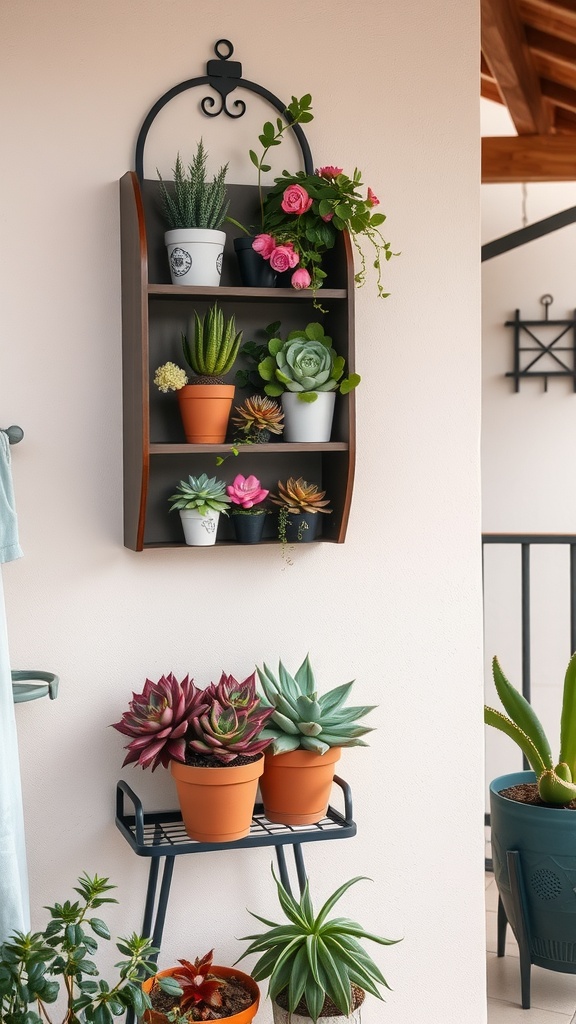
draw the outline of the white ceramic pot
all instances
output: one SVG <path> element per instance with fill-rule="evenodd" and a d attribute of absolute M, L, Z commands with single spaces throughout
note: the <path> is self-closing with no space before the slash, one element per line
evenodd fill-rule
<path fill-rule="evenodd" d="M 285 420 L 283 437 L 286 442 L 330 442 L 335 399 L 335 391 L 330 392 L 318 392 L 315 402 L 305 402 L 300 400 L 297 393 L 289 392 L 284 392 L 281 397 Z"/>
<path fill-rule="evenodd" d="M 176 285 L 219 286 L 222 268 L 223 252 L 226 236 L 224 231 L 206 229 L 173 229 L 165 233 L 165 243 L 167 247 L 172 283 Z"/>
<path fill-rule="evenodd" d="M 295 1013 L 291 1014 L 273 1001 L 273 1016 L 274 1024 L 313 1024 L 310 1017 L 300 1015 Z M 345 1016 L 341 1015 L 335 1016 L 323 1016 L 318 1019 L 321 1024 L 361 1024 L 361 1012 L 362 1006 L 360 1005 L 353 1011 L 351 1015 Z"/>
<path fill-rule="evenodd" d="M 190 509 L 182 509 L 180 513 L 186 544 L 192 546 L 207 546 L 215 544 L 218 524 L 220 513 L 210 510 L 205 515 L 201 515 L 198 511 Z"/>

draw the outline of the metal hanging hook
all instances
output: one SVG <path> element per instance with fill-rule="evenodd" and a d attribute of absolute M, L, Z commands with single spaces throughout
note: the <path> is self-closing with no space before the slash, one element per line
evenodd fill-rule
<path fill-rule="evenodd" d="M 12 425 L 4 429 L 3 433 L 6 433 L 9 439 L 9 444 L 17 444 L 22 440 L 24 436 L 24 432 L 20 426 L 16 425 Z"/>

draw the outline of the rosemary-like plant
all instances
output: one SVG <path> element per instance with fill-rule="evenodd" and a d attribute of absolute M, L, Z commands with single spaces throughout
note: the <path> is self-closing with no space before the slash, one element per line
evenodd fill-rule
<path fill-rule="evenodd" d="M 206 179 L 207 153 L 200 138 L 195 156 L 186 170 L 179 152 L 173 169 L 174 181 L 174 189 L 168 189 L 158 170 L 160 192 L 166 221 L 169 229 L 184 228 L 219 229 L 226 218 L 229 206 L 226 196 L 225 180 L 229 164 L 223 165 L 210 183 Z"/>

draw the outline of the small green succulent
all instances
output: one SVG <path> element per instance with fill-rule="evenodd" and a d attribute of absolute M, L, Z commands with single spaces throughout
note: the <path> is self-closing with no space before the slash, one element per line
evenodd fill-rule
<path fill-rule="evenodd" d="M 168 500 L 173 502 L 169 510 L 195 509 L 204 517 L 209 511 L 221 512 L 227 515 L 227 509 L 231 501 L 226 492 L 225 482 L 214 477 L 210 478 L 204 473 L 197 477 L 189 475 L 188 482 L 182 480 L 177 487 L 178 493 L 171 495 Z"/>
<path fill-rule="evenodd" d="M 189 365 L 198 376 L 213 382 L 221 382 L 221 378 L 230 371 L 237 357 L 243 332 L 236 332 L 235 319 L 233 315 L 227 320 L 216 302 L 201 319 L 196 311 L 194 311 L 194 341 L 190 343 L 186 335 L 182 334 L 182 341 L 184 356 Z"/>
<path fill-rule="evenodd" d="M 327 998 L 333 1002 L 346 1020 L 352 1010 L 352 984 L 382 999 L 378 986 L 390 987 L 380 970 L 358 940 L 367 939 L 382 945 L 389 945 L 401 940 L 386 939 L 368 932 L 358 923 L 346 918 L 327 918 L 336 903 L 349 888 L 365 876 L 358 876 L 341 885 L 327 900 L 315 916 L 307 881 L 299 902 L 284 888 L 272 870 L 281 907 L 289 923 L 278 924 L 249 912 L 268 929 L 260 934 L 243 937 L 251 943 L 241 958 L 253 953 L 262 953 L 252 972 L 255 982 L 270 978 L 268 996 L 274 1001 L 282 993 L 286 993 L 290 1014 L 296 1012 L 300 1001 L 304 1000 L 310 1017 L 315 1023 L 320 1016 Z"/>
<path fill-rule="evenodd" d="M 493 659 L 493 676 L 497 692 L 508 717 L 498 710 L 485 706 L 484 713 L 485 723 L 497 728 L 515 741 L 522 750 L 537 777 L 539 795 L 544 802 L 561 806 L 567 804 L 576 799 L 576 653 L 571 658 L 565 675 L 560 732 L 560 754 L 559 763 L 555 765 L 548 740 L 541 724 L 529 702 L 522 695 L 505 677 L 496 658 Z"/>
<path fill-rule="evenodd" d="M 280 337 L 272 337 L 268 344 L 268 355 L 257 365 L 261 378 L 267 382 L 264 388 L 265 393 L 275 398 L 285 391 L 297 393 L 301 401 L 315 402 L 318 392 L 339 390 L 341 394 L 346 394 L 359 384 L 361 377 L 357 374 L 352 374 L 342 380 L 346 361 L 332 347 L 332 339 L 325 334 L 323 326 L 318 323 L 310 323 L 304 329 L 290 332 L 284 342 Z"/>
<path fill-rule="evenodd" d="M 206 180 L 206 169 L 207 155 L 202 139 L 198 142 L 196 154 L 186 170 L 179 153 L 173 169 L 174 189 L 169 192 L 158 170 L 160 193 L 163 204 L 165 218 L 169 229 L 186 228 L 211 229 L 219 230 L 226 217 L 230 205 L 226 200 L 225 180 L 229 164 L 222 166 L 211 183 Z"/>
<path fill-rule="evenodd" d="M 257 670 L 264 695 L 263 704 L 274 708 L 274 712 L 260 736 L 272 740 L 270 748 L 273 754 L 285 753 L 301 748 L 309 750 L 321 755 L 333 747 L 367 746 L 360 737 L 373 730 L 358 724 L 358 719 L 374 710 L 374 706 L 343 707 L 353 685 L 353 681 L 334 688 L 322 696 L 318 696 L 315 679 L 307 656 L 293 678 L 280 661 L 277 679 L 266 664 Z"/>

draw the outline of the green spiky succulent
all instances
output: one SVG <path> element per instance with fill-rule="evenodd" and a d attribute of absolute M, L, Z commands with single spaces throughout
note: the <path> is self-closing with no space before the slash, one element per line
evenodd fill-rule
<path fill-rule="evenodd" d="M 321 1015 L 326 999 L 332 1000 L 346 1021 L 352 1011 L 352 984 L 382 999 L 378 985 L 390 988 L 380 970 L 358 940 L 367 939 L 383 945 L 389 945 L 401 940 L 386 939 L 368 932 L 359 924 L 346 918 L 327 918 L 333 906 L 352 885 L 365 878 L 360 876 L 351 879 L 339 887 L 328 899 L 315 916 L 307 880 L 299 902 L 285 889 L 272 870 L 277 887 L 279 901 L 288 923 L 277 924 L 250 912 L 259 921 L 268 927 L 261 934 L 246 936 L 243 941 L 252 941 L 240 960 L 252 953 L 262 953 L 252 972 L 253 980 L 260 981 L 269 977 L 269 996 L 274 1001 L 282 992 L 287 996 L 289 1013 L 302 1012 L 296 1008 L 303 999 L 314 1023 Z"/>
<path fill-rule="evenodd" d="M 286 391 L 297 393 L 300 400 L 311 403 L 317 399 L 317 393 L 337 390 L 344 395 L 357 386 L 361 379 L 358 374 L 352 374 L 342 380 L 346 361 L 332 347 L 332 339 L 325 334 L 323 326 L 318 323 L 310 323 L 305 328 L 290 332 L 284 342 L 280 337 L 272 337 L 268 344 L 268 354 L 257 366 L 262 379 L 267 382 L 264 389 L 268 396 L 278 396 Z"/>
<path fill-rule="evenodd" d="M 171 495 L 168 500 L 173 502 L 169 510 L 195 509 L 204 517 L 210 510 L 227 514 L 227 509 L 230 504 L 231 500 L 226 493 L 226 486 L 224 481 L 209 477 L 204 473 L 197 477 L 189 475 L 188 482 L 182 480 L 177 487 L 178 493 Z"/>
<path fill-rule="evenodd" d="M 493 677 L 498 695 L 508 716 L 493 708 L 485 706 L 484 719 L 486 723 L 497 728 L 515 741 L 522 750 L 536 775 L 539 794 L 543 802 L 563 806 L 576 799 L 576 654 L 573 654 L 566 671 L 564 684 L 560 736 L 561 745 L 559 763 L 554 765 L 550 745 L 541 724 L 532 707 L 519 691 L 506 679 L 495 656 L 493 660 Z"/>
<path fill-rule="evenodd" d="M 294 677 L 290 675 L 280 660 L 277 678 L 265 663 L 262 669 L 256 668 L 264 695 L 263 704 L 275 709 L 260 737 L 272 739 L 270 748 L 273 754 L 286 753 L 300 748 L 309 750 L 321 755 L 333 747 L 367 746 L 361 737 L 373 729 L 358 724 L 358 719 L 373 711 L 375 706 L 343 707 L 353 685 L 352 681 L 335 688 L 318 697 L 315 680 L 307 655 Z"/>
<path fill-rule="evenodd" d="M 173 190 L 168 190 L 158 170 L 157 171 L 165 218 L 169 229 L 186 228 L 211 229 L 218 230 L 226 219 L 229 203 L 226 199 L 225 180 L 228 168 L 228 164 L 221 167 L 211 183 L 206 180 L 206 170 L 207 154 L 201 138 L 197 146 L 196 154 L 186 170 L 179 153 L 173 169 L 174 183 Z"/>
<path fill-rule="evenodd" d="M 222 382 L 221 378 L 230 371 L 237 357 L 242 338 L 243 331 L 236 332 L 235 318 L 233 315 L 227 320 L 216 302 L 202 319 L 194 310 L 194 338 L 191 344 L 186 335 L 182 334 L 182 341 L 184 357 L 192 369 L 199 377 L 211 382 Z"/>

